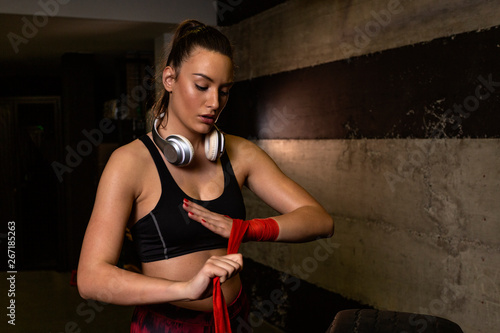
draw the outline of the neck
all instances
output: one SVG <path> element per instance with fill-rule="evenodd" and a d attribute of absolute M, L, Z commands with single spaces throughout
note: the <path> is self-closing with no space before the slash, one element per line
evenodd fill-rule
<path fill-rule="evenodd" d="M 190 131 L 182 124 L 174 118 L 170 119 L 164 117 L 155 121 L 157 131 L 160 137 L 165 140 L 169 135 L 180 135 L 184 137 L 189 140 L 192 145 L 195 152 L 197 151 L 204 150 L 204 139 L 205 135 L 196 132 Z"/>

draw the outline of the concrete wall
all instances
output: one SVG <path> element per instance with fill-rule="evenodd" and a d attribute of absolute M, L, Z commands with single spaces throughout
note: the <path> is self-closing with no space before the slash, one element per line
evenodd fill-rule
<path fill-rule="evenodd" d="M 269 153 L 286 173 L 313 194 L 326 208 L 336 220 L 336 235 L 326 243 L 321 241 L 304 244 L 243 244 L 243 253 L 254 260 L 290 274 L 347 297 L 380 309 L 416 312 L 441 316 L 459 323 L 465 332 L 495 332 L 500 325 L 500 180 L 500 141 L 497 134 L 486 138 L 456 137 L 440 139 L 429 137 L 409 138 L 301 140 L 257 140 L 258 144 Z M 500 25 L 500 11 L 494 1 L 298 1 L 292 0 L 224 30 L 233 40 L 237 47 L 238 79 L 242 81 L 335 61 L 345 61 L 349 58 L 426 42 L 443 36 L 453 40 L 453 35 L 472 31 L 479 34 L 481 30 Z M 275 214 L 249 192 L 245 192 L 249 217 L 267 216 Z M 493 72 L 495 82 L 500 81 L 500 73 Z M 400 73 L 384 72 L 380 75 L 396 75 Z"/>
<path fill-rule="evenodd" d="M 24 0 L 19 0 L 13 1 L 6 1 L 0 2 L 0 13 L 8 14 L 33 15 L 45 15 L 76 18 L 115 20 L 138 22 L 176 23 L 189 17 L 202 20 L 208 24 L 216 24 L 216 8 L 210 1 L 190 0 L 177 1 L 173 0 L 149 0 L 146 2 L 138 0 L 130 0 L 126 1 L 114 0 L 103 1 L 95 0 L 78 1 L 62 0 L 40 0 L 36 1 Z"/>
<path fill-rule="evenodd" d="M 439 1 L 425 0 L 416 1 L 410 0 L 340 0 L 336 1 L 320 0 L 290 0 L 259 15 L 223 30 L 236 45 L 236 62 L 239 67 L 237 74 L 239 80 L 247 79 L 306 67 L 413 44 L 430 41 L 436 38 L 472 31 L 487 29 L 500 23 L 500 13 L 497 2 L 476 0 L 443 0 Z"/>
<path fill-rule="evenodd" d="M 382 309 L 416 312 L 441 316 L 458 322 L 466 332 L 493 332 L 499 323 L 499 302 L 500 256 L 498 236 L 500 232 L 500 210 L 498 206 L 500 175 L 499 140 L 388 140 L 265 140 L 258 142 L 276 161 L 284 171 L 314 195 L 334 217 L 336 224 L 336 234 L 329 242 L 332 253 L 319 253 L 321 246 L 319 242 L 300 244 L 247 243 L 243 245 L 243 253 L 250 258 L 349 298 Z M 249 192 L 245 192 L 250 216 L 268 216 L 274 213 Z M 401 161 L 413 161 L 402 175 L 397 173 L 401 166 Z M 414 160 L 414 156 L 423 156 L 422 160 Z"/>

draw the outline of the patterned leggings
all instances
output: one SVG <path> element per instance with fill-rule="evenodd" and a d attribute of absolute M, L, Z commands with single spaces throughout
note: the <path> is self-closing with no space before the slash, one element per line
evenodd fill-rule
<path fill-rule="evenodd" d="M 160 304 L 140 306 L 136 307 L 133 314 L 130 333 L 210 333 L 215 332 L 214 323 L 213 312 L 206 312 L 198 311 L 177 307 L 168 303 Z M 247 319 L 249 312 L 249 303 L 246 295 L 241 289 L 238 297 L 228 306 L 228 310 L 231 321 L 231 327 L 233 332 L 238 332 L 238 327 L 241 325 L 248 328 Z"/>

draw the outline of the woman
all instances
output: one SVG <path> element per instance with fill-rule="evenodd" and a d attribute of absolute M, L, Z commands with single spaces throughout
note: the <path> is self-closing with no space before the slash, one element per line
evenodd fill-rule
<path fill-rule="evenodd" d="M 242 186 L 246 186 L 282 215 L 262 220 L 251 220 L 244 240 L 296 242 L 331 236 L 333 232 L 333 221 L 327 212 L 303 189 L 283 174 L 268 155 L 251 142 L 232 135 L 220 135 L 214 124 L 226 104 L 233 81 L 234 67 L 230 42 L 218 30 L 193 20 L 182 22 L 177 29 L 162 78 L 165 90 L 154 108 L 156 122 L 152 132 L 116 150 L 110 158 L 100 180 L 94 207 L 83 243 L 78 270 L 78 288 L 82 297 L 115 304 L 136 305 L 131 331 L 188 331 L 197 329 L 210 331 L 212 304 L 212 279 L 219 276 L 223 293 L 232 319 L 245 314 L 247 304 L 238 274 L 242 268 L 243 262 L 240 254 L 227 254 L 227 243 L 234 219 L 244 220 L 245 213 L 241 191 Z M 124 231 L 128 226 L 131 230 L 142 265 L 142 275 L 116 267 L 122 244 Z"/>

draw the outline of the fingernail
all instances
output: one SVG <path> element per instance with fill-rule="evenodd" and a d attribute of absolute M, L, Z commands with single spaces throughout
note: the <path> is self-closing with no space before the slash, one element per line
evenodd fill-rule
<path fill-rule="evenodd" d="M 189 202 L 185 197 L 183 200 L 185 203 Z"/>
<path fill-rule="evenodd" d="M 206 220 L 202 219 L 201 220 L 202 222 L 207 223 Z"/>
<path fill-rule="evenodd" d="M 191 212 L 188 212 L 188 215 L 195 215 Z"/>

